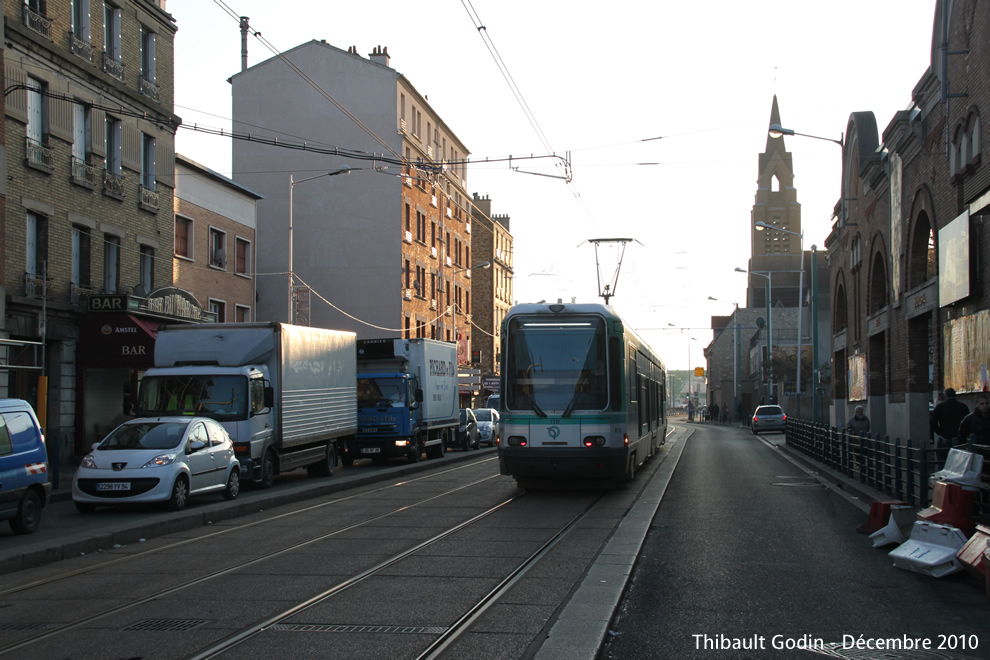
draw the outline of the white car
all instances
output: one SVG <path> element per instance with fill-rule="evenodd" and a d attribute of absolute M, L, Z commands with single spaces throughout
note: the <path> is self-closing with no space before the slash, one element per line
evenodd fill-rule
<path fill-rule="evenodd" d="M 125 503 L 166 502 L 170 510 L 183 510 L 189 496 L 217 492 L 230 501 L 239 493 L 239 467 L 229 435 L 219 423 L 209 418 L 177 416 L 133 419 L 115 429 L 84 458 L 73 479 L 72 497 L 79 512 L 91 512 L 98 506 Z"/>
<path fill-rule="evenodd" d="M 477 422 L 480 438 L 480 442 L 485 444 L 490 447 L 495 445 L 499 430 L 499 414 L 497 410 L 490 408 L 483 408 L 474 410 Z"/>

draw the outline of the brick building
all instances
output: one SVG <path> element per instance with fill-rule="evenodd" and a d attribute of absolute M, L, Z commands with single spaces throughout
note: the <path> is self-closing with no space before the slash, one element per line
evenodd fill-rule
<path fill-rule="evenodd" d="M 248 322 L 254 320 L 255 290 L 254 266 L 256 255 L 256 204 L 261 196 L 226 177 L 182 155 L 176 155 L 175 218 L 175 243 L 173 259 L 173 285 L 192 295 L 201 307 L 213 313 L 217 322 Z"/>
<path fill-rule="evenodd" d="M 460 364 L 470 362 L 472 298 L 472 218 L 466 178 L 467 148 L 405 76 L 391 68 L 388 50 L 377 46 L 366 60 L 353 47 L 345 51 L 321 41 L 310 41 L 284 53 L 319 89 L 292 72 L 281 58 L 270 58 L 231 77 L 234 131 L 252 134 L 252 140 L 233 141 L 233 178 L 265 196 L 258 203 L 258 242 L 265 247 L 258 253 L 258 320 L 284 320 L 288 315 L 290 246 L 294 288 L 311 301 L 309 324 L 353 331 L 362 337 L 410 336 L 457 342 Z M 287 133 L 308 144 L 307 150 L 281 148 L 265 142 L 285 142 Z M 347 110 L 347 115 L 329 101 L 323 93 Z"/>
<path fill-rule="evenodd" d="M 475 268 L 472 283 L 474 312 L 472 316 L 474 328 L 472 362 L 480 371 L 483 378 L 497 376 L 499 372 L 502 321 L 513 304 L 513 239 L 510 230 L 510 219 L 508 215 L 491 215 L 491 199 L 474 193 L 472 203 L 473 226 L 472 243 L 472 264 Z M 481 269 L 476 266 L 487 262 L 491 266 Z M 483 398 L 491 392 L 482 392 Z"/>
<path fill-rule="evenodd" d="M 114 304 L 127 305 L 135 292 L 148 293 L 171 282 L 172 208 L 174 134 L 180 119 L 173 114 L 172 46 L 176 25 L 161 1 L 139 0 L 4 1 L 5 78 L 6 206 L 3 217 L 5 306 L 2 322 L 4 334 L 20 346 L 7 356 L 7 395 L 26 398 L 41 409 L 55 465 L 87 447 L 121 408 L 123 390 L 136 382 L 146 346 L 86 343 L 87 332 L 98 340 L 141 337 L 148 332 L 134 313 L 105 316 L 88 313 L 94 307 L 104 311 Z M 135 350 L 126 357 L 107 355 L 106 350 L 128 351 Z M 43 347 L 43 360 L 31 347 Z"/>
<path fill-rule="evenodd" d="M 891 117 L 880 135 L 872 112 L 852 112 L 846 125 L 843 166 L 843 191 L 832 232 L 827 241 L 832 297 L 832 356 L 835 372 L 833 423 L 842 423 L 856 405 L 866 405 L 873 431 L 919 443 L 929 438 L 928 411 L 937 391 L 952 386 L 972 410 L 975 393 L 989 390 L 990 348 L 986 339 L 990 325 L 990 231 L 990 169 L 982 160 L 981 112 L 990 106 L 990 5 L 973 0 L 940 1 L 936 3 L 931 46 L 932 62 L 912 91 L 912 105 Z"/>

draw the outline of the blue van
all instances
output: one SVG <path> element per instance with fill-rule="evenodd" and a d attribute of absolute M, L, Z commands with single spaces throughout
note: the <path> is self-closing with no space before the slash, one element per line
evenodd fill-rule
<path fill-rule="evenodd" d="M 48 461 L 43 432 L 31 404 L 19 399 L 0 399 L 0 521 L 7 520 L 15 533 L 23 534 L 34 532 L 40 524 L 42 510 L 48 503 L 51 490 L 48 474 Z"/>

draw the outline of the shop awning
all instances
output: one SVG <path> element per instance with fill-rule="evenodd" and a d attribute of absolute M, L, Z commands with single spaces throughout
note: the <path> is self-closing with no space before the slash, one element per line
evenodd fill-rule
<path fill-rule="evenodd" d="M 111 314 L 93 314 L 84 319 L 80 328 L 80 341 L 77 351 L 77 365 L 84 368 L 124 368 L 147 369 L 153 366 L 154 347 L 160 320 L 127 314 L 109 313 Z"/>

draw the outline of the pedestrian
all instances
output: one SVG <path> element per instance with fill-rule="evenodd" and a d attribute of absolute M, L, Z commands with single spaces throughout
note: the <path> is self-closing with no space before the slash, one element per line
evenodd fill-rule
<path fill-rule="evenodd" d="M 935 442 L 937 462 L 942 465 L 947 458 L 948 450 L 958 441 L 960 424 L 970 412 L 967 406 L 956 398 L 956 391 L 952 388 L 947 388 L 941 393 L 945 399 L 936 404 L 930 415 L 930 430 Z"/>
<path fill-rule="evenodd" d="M 976 399 L 976 405 L 974 411 L 965 416 L 960 423 L 958 435 L 958 439 L 963 442 L 971 440 L 977 444 L 990 445 L 990 398 L 985 394 L 979 394 Z"/>
<path fill-rule="evenodd" d="M 862 436 L 870 432 L 870 420 L 865 414 L 864 406 L 858 405 L 855 409 L 855 413 L 853 417 L 848 420 L 845 428 L 846 432 L 855 435 Z"/>

